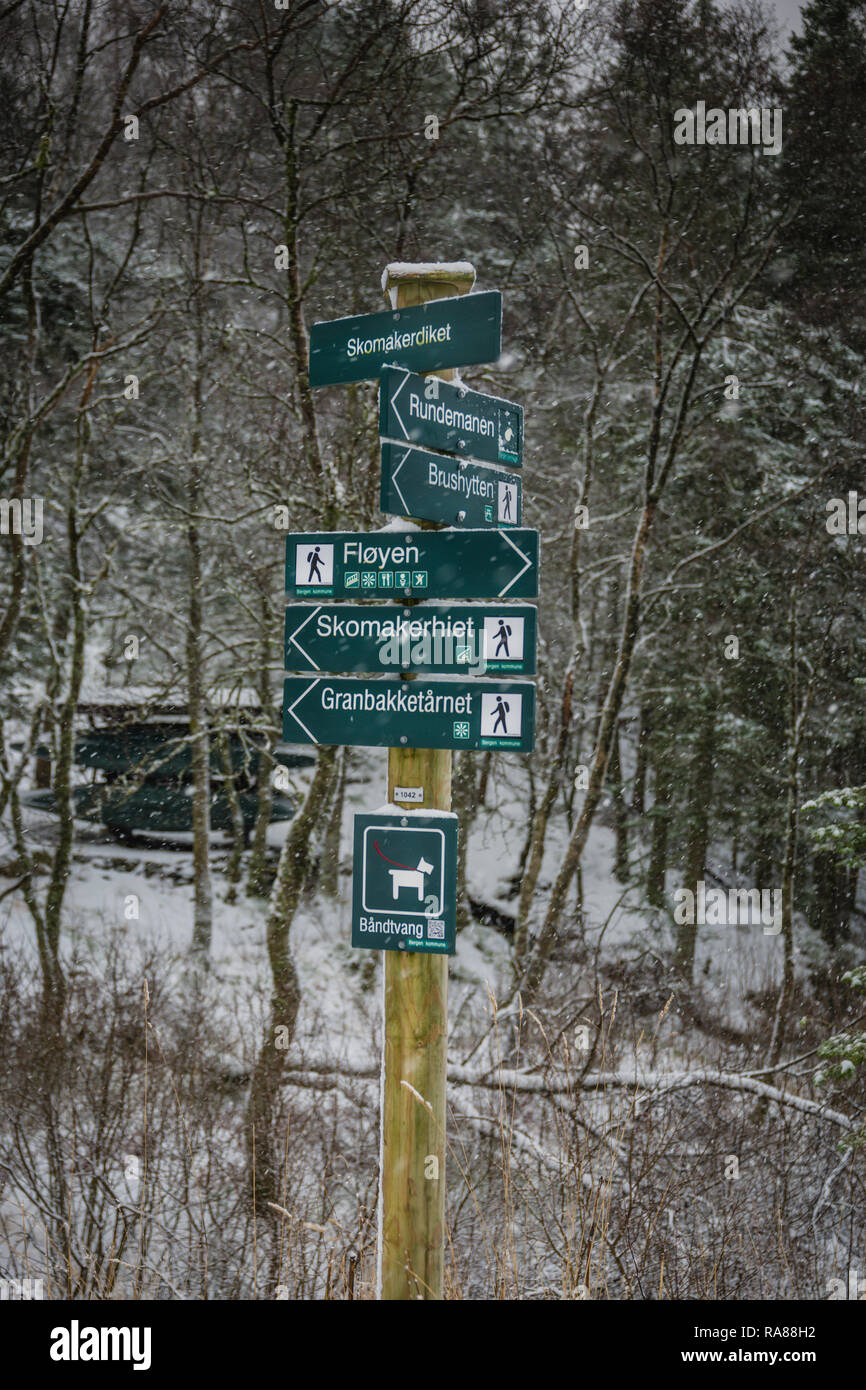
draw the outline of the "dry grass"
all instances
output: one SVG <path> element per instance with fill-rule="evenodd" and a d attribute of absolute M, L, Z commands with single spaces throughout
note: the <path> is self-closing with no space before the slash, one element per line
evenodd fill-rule
<path fill-rule="evenodd" d="M 33 979 L 8 963 L 0 974 L 0 1160 L 3 1176 L 0 1228 L 2 1278 L 43 1278 L 46 1298 L 360 1299 L 375 1297 L 378 1101 L 375 1068 L 323 1072 L 295 1048 L 272 1122 L 272 1142 L 282 1156 L 279 1201 L 256 1218 L 243 1130 L 248 1081 L 263 1023 L 259 998 L 221 1000 L 217 988 L 180 977 L 178 961 L 143 957 L 134 963 L 120 943 L 74 970 L 63 1022 L 47 1031 Z M 473 1052 L 474 1083 L 449 1088 L 446 1297 L 457 1299 L 826 1299 L 830 1280 L 866 1266 L 862 1150 L 840 1150 L 838 1125 L 773 1104 L 760 1115 L 753 1096 L 704 1087 L 653 1094 L 638 1102 L 634 1088 L 587 1078 L 694 1065 L 695 1040 L 669 1005 L 648 1018 L 626 1017 L 615 987 L 594 986 L 549 998 L 543 1013 L 499 1013 L 492 998 L 463 1013 L 451 1044 L 452 1060 Z M 701 1065 L 731 1065 L 723 1042 L 704 1040 Z M 808 1095 L 807 1080 L 787 1082 Z"/>

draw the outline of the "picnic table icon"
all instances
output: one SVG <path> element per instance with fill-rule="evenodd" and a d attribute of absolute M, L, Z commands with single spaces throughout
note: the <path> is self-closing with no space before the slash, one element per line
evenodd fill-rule
<path fill-rule="evenodd" d="M 382 852 L 378 840 L 374 840 L 374 848 L 377 854 L 386 862 L 394 866 L 388 870 L 392 880 L 392 897 L 397 900 L 401 888 L 416 889 L 419 903 L 424 900 L 424 876 L 433 872 L 434 866 L 421 857 L 416 868 L 407 866 L 392 860 Z"/>

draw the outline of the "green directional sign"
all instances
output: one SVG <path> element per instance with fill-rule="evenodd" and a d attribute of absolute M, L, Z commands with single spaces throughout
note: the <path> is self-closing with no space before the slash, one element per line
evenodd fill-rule
<path fill-rule="evenodd" d="M 397 367 L 385 366 L 380 375 L 379 411 L 379 435 L 385 438 L 482 460 L 521 468 L 523 452 L 523 408 L 515 403 L 471 390 L 464 386 L 447 383 L 436 377 L 424 377 Z"/>
<path fill-rule="evenodd" d="M 381 446 L 381 473 L 380 504 L 382 512 L 470 528 L 518 526 L 521 518 L 521 478 L 500 468 L 464 461 L 406 446 L 383 442 Z"/>
<path fill-rule="evenodd" d="M 499 357 L 501 349 L 502 296 L 493 291 L 433 300 L 420 305 L 314 324 L 310 331 L 310 385 L 318 387 L 378 377 L 385 363 L 422 371 L 490 362 Z"/>
<path fill-rule="evenodd" d="M 354 824 L 352 947 L 455 954 L 456 945 L 457 816 L 450 812 L 430 813 L 405 812 L 355 815 Z"/>
<path fill-rule="evenodd" d="M 412 607 L 389 604 L 326 604 L 290 604 L 286 609 L 285 634 L 285 667 L 287 671 L 383 673 L 408 672 L 439 674 L 483 675 L 487 672 L 506 672 L 518 676 L 536 673 L 536 608 L 527 604 L 474 604 L 454 605 L 422 604 Z"/>
<path fill-rule="evenodd" d="M 288 677 L 284 682 L 283 713 L 283 742 L 333 745 L 463 749 L 498 749 L 529 752 L 534 746 L 535 688 L 533 682 L 487 681 L 371 679 L 328 677 Z"/>
<path fill-rule="evenodd" d="M 538 532 L 517 527 L 512 530 L 385 530 L 368 533 L 295 533 L 287 536 L 286 561 L 286 593 L 289 598 L 379 598 L 514 599 L 536 597 L 538 590 Z"/>

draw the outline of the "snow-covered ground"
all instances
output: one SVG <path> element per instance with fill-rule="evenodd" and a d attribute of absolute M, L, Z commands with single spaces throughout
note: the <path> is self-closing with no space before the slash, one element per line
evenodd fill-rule
<path fill-rule="evenodd" d="M 191 836 L 173 835 L 171 849 L 158 844 L 115 845 L 95 826 L 80 821 L 64 906 L 64 951 L 97 949 L 108 933 L 120 933 L 177 961 L 179 971 L 193 933 Z M 339 1036 L 355 1061 L 354 1038 L 366 1055 L 378 1008 L 378 990 L 358 989 L 359 957 L 369 954 L 352 949 L 349 938 L 353 813 L 373 810 L 386 800 L 386 754 L 381 750 L 354 752 L 342 829 L 339 901 L 303 901 L 291 928 L 291 948 L 304 990 L 298 1041 L 326 1020 L 332 1042 Z M 613 877 L 613 831 L 597 824 L 590 836 L 583 862 L 583 900 L 586 941 L 592 949 L 603 931 L 605 957 L 667 953 L 672 942 L 672 917 L 640 906 L 640 885 L 623 886 Z M 695 976 L 714 999 L 718 1015 L 738 1027 L 752 1021 L 747 996 L 770 988 L 780 977 L 782 936 L 765 934 L 760 926 L 704 926 L 698 930 Z M 468 877 L 470 896 L 513 916 L 517 899 L 508 896 L 507 876 L 514 873 L 525 829 L 523 801 L 513 782 L 515 766 L 503 758 L 491 778 L 486 807 L 479 812 L 470 831 Z M 241 887 L 233 904 L 226 901 L 227 840 L 221 835 L 212 836 L 214 903 L 212 962 L 214 978 L 228 989 L 243 985 L 267 999 L 269 978 L 264 936 L 266 903 L 246 897 Z M 499 930 L 476 924 L 461 933 L 451 967 L 453 1017 L 459 1012 L 468 993 L 488 1007 L 488 991 L 501 1001 L 511 984 L 509 942 Z M 20 889 L 0 900 L 0 949 L 35 957 L 34 933 Z M 541 879 L 542 886 L 549 884 L 560 864 L 567 833 L 563 816 L 551 822 Z M 49 849 L 56 832 L 56 821 L 42 813 L 26 811 L 29 836 Z M 820 943 L 801 918 L 798 922 L 798 965 L 820 955 Z M 277 853 L 290 828 L 286 822 L 269 827 L 268 843 Z M 310 773 L 294 773 L 293 789 L 302 796 Z M 0 864 L 13 858 L 12 846 L 0 841 Z M 723 863 L 710 866 L 732 884 L 737 882 Z M 675 886 L 668 875 L 671 902 Z"/>
<path fill-rule="evenodd" d="M 489 1029 L 493 997 L 501 1004 L 511 988 L 510 945 L 500 930 L 476 924 L 461 933 L 450 965 L 449 1160 L 455 1183 L 465 1172 L 495 1207 L 498 1180 L 487 1171 L 494 1153 L 527 1207 L 508 1235 L 528 1281 L 528 1296 L 561 1297 L 562 1267 L 531 1212 L 539 1204 L 571 1203 L 578 1188 L 623 1223 L 655 1184 L 647 1222 L 666 1248 L 664 1269 L 686 1280 L 688 1242 L 717 1238 L 719 1217 L 707 1205 L 701 1232 L 687 1235 L 693 1163 L 708 1163 L 700 1191 L 719 1195 L 704 1128 L 718 1108 L 721 1153 L 740 1153 L 747 1168 L 776 1134 L 736 1118 L 755 1098 L 690 1092 L 664 1110 L 665 1136 L 655 1136 L 663 1107 L 650 1107 L 645 1133 L 627 1090 L 602 1086 L 580 1094 L 580 1121 L 569 1097 L 543 1101 L 532 1094 L 533 1082 L 544 1086 L 545 1040 L 520 1053 L 520 1112 L 487 1085 L 500 1045 Z M 378 1070 L 381 1054 L 382 955 L 349 945 L 353 813 L 374 810 L 386 801 L 386 754 L 355 751 L 351 759 L 342 832 L 339 901 L 303 900 L 291 927 L 290 944 L 303 995 L 290 1064 L 312 1074 L 317 1061 L 337 1066 L 342 1078 L 334 1091 L 290 1087 L 292 1222 L 298 1249 L 308 1250 L 340 1228 L 347 1248 L 355 1248 L 367 1220 L 376 1160 Z M 631 1084 L 637 1064 L 642 1075 L 711 1069 L 722 1060 L 718 1042 L 676 1009 L 663 1010 L 673 984 L 664 964 L 673 941 L 671 918 L 638 907 L 639 887 L 624 888 L 613 876 L 614 834 L 601 823 L 592 831 L 583 863 L 584 942 L 571 906 L 565 915 L 566 947 L 550 964 L 577 997 L 593 999 L 595 951 L 602 933 L 605 1032 L 592 1068 Z M 64 908 L 63 957 L 83 956 L 90 975 L 110 967 L 112 944 L 128 952 L 127 986 L 155 954 L 172 1013 L 185 1010 L 192 928 L 192 861 L 189 837 L 173 836 L 172 846 L 115 844 L 84 822 L 78 828 Z M 220 1096 L 217 1129 L 210 1131 L 193 1115 L 197 1146 L 190 1164 L 220 1169 L 222 1185 L 211 1179 L 220 1202 L 246 1167 L 239 1108 L 262 1037 L 272 992 L 265 938 L 266 903 L 238 893 L 236 903 L 226 903 L 227 841 L 212 837 L 214 921 L 207 1008 L 216 1038 L 210 1096 Z M 757 927 L 700 927 L 695 968 L 705 1009 L 730 1028 L 760 1022 L 748 998 L 779 978 L 783 943 Z M 518 760 L 500 758 L 471 831 L 468 862 L 470 897 L 512 916 L 517 901 L 508 894 L 526 827 Z M 197 1267 L 184 1251 L 196 1210 L 183 1208 L 183 1157 L 172 1150 L 170 1125 L 159 1138 L 164 1203 L 180 1202 L 175 1236 L 151 1246 L 155 1274 L 147 1296 L 200 1297 Z M 804 1205 L 813 1209 L 827 1175 L 837 1170 L 839 1129 L 830 1125 L 819 1162 L 809 1145 L 819 1130 L 813 1114 L 800 1125 L 793 1163 L 814 1174 L 814 1192 L 803 1177 Z M 0 1218 L 17 1270 L 27 1251 L 40 1253 L 41 1219 L 11 1191 L 0 1198 Z M 0 899 L 0 950 L 36 964 L 34 933 L 20 889 Z M 467 1279 L 463 1296 L 487 1296 L 471 1204 L 455 1198 L 457 1238 Z M 219 1248 L 225 1222 L 228 1268 L 245 1261 L 235 1204 L 207 1235 L 210 1247 Z M 837 1256 L 827 1243 L 835 1219 L 828 1209 L 822 1222 L 819 1282 L 852 1262 L 849 1250 Z M 561 860 L 567 827 L 557 818 L 551 826 L 541 883 L 548 886 Z M 25 813 L 31 846 L 51 847 L 57 822 L 35 812 Z M 634 1296 L 603 1261 L 593 1279 L 608 1297 Z M 141 1146 L 136 1110 L 110 1174 Z M 798 964 L 805 969 L 815 948 L 812 932 L 798 924 Z M 631 1168 L 622 1139 L 626 1131 L 653 1156 Z M 10 885 L 12 846 L 0 842 L 0 894 Z M 329 1163 L 352 1175 L 347 1185 L 317 1182 Z M 290 829 L 286 823 L 270 827 L 269 844 L 276 854 Z M 766 1288 L 788 1297 L 785 1272 L 767 1277 Z M 298 1296 L 322 1296 L 319 1284 L 297 1282 Z M 518 1074 L 509 1061 L 498 1082 L 508 1091 Z M 310 773 L 294 773 L 295 794 L 302 794 Z M 716 862 L 709 869 L 729 881 L 729 866 Z M 556 1048 L 560 1082 L 570 1069 Z M 796 1289 L 817 1296 L 804 1274 Z M 770 1190 L 754 1199 L 771 1211 Z M 631 1009 L 644 1015 L 625 1027 Z M 683 1122 L 694 1111 L 694 1129 Z"/>

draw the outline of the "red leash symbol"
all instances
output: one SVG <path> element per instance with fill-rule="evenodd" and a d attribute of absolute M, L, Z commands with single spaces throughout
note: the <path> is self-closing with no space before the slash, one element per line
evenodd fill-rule
<path fill-rule="evenodd" d="M 411 870 L 413 867 L 392 860 L 381 851 L 378 840 L 374 841 L 374 848 L 377 853 L 384 860 L 398 868 Z"/>

